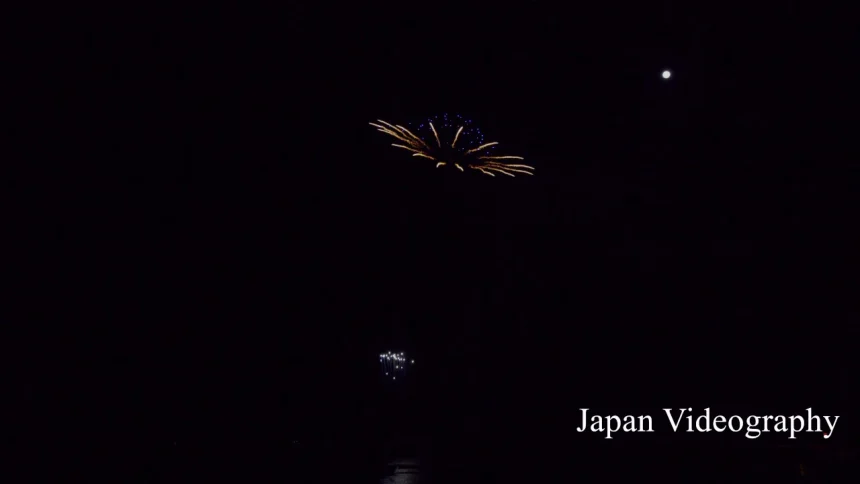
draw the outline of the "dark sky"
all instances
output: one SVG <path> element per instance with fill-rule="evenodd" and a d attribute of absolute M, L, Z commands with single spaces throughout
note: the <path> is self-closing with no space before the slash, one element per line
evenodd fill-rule
<path fill-rule="evenodd" d="M 848 163 L 848 34 L 798 7 L 683 7 L 663 2 L 634 8 L 521 4 L 483 9 L 425 4 L 412 7 L 297 5 L 265 11 L 191 10 L 109 13 L 110 23 L 59 16 L 45 22 L 26 45 L 38 95 L 20 122 L 43 133 L 29 139 L 35 178 L 20 212 L 28 250 L 20 286 L 35 297 L 30 310 L 42 357 L 24 395 L 70 428 L 61 445 L 73 445 L 80 432 L 135 448 L 138 455 L 167 453 L 169 442 L 253 442 L 278 447 L 285 435 L 360 433 L 360 409 L 380 405 L 375 353 L 403 348 L 423 364 L 412 383 L 423 418 L 440 409 L 463 418 L 489 406 L 481 425 L 526 429 L 525 415 L 604 406 L 621 412 L 689 405 L 844 412 L 854 404 L 850 343 L 856 338 L 856 163 Z M 379 119 L 402 123 L 448 112 L 469 115 L 486 133 L 536 166 L 536 176 L 510 179 L 443 173 L 399 153 L 366 123 Z M 668 82 L 659 77 L 665 67 L 675 74 Z"/>

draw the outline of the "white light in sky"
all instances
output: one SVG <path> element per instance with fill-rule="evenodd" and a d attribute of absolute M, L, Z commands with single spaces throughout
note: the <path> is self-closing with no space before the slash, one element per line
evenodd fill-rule
<path fill-rule="evenodd" d="M 665 79 L 669 79 L 671 76 L 671 72 L 668 70 L 664 70 L 662 73 L 662 77 Z"/>

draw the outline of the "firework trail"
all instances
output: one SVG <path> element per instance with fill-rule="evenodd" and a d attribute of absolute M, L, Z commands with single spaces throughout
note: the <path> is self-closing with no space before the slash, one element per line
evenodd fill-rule
<path fill-rule="evenodd" d="M 391 146 L 411 152 L 413 157 L 425 158 L 436 162 L 436 168 L 448 166 L 464 172 L 466 168 L 491 176 L 498 174 L 515 177 L 515 173 L 533 175 L 534 167 L 524 164 L 518 164 L 501 160 L 524 160 L 518 156 L 493 155 L 493 151 L 499 142 L 484 143 L 483 136 L 479 129 L 471 127 L 471 122 L 458 115 L 450 118 L 446 114 L 441 117 L 435 117 L 419 125 L 415 130 L 420 134 L 424 133 L 424 137 L 415 134 L 407 128 L 380 120 L 376 123 L 368 123 L 379 131 L 398 140 Z M 442 139 L 451 139 L 451 143 L 443 142 Z"/>

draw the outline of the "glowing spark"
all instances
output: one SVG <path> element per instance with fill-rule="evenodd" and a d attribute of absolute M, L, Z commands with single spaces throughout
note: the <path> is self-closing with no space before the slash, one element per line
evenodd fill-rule
<path fill-rule="evenodd" d="M 368 123 L 375 126 L 379 128 L 379 131 L 392 136 L 404 142 L 416 147 L 420 147 L 412 140 L 408 139 L 401 135 L 378 125 L 374 125 L 373 123 Z"/>
<path fill-rule="evenodd" d="M 509 176 L 513 177 L 516 176 L 512 174 L 507 171 L 500 168 L 492 167 L 485 167 L 486 170 L 495 171 L 505 174 Z"/>
<path fill-rule="evenodd" d="M 396 131 L 400 131 L 395 126 L 390 123 L 386 122 L 382 120 L 377 120 L 392 130 Z M 402 132 L 401 134 L 403 134 Z"/>
<path fill-rule="evenodd" d="M 423 157 L 434 161 L 438 161 L 436 159 L 431 156 L 427 155 L 423 153 L 416 153 L 411 156 Z"/>
<path fill-rule="evenodd" d="M 401 148 L 417 153 L 421 151 L 402 145 L 396 144 L 392 144 L 392 146 Z"/>
<path fill-rule="evenodd" d="M 437 142 L 438 147 L 441 147 L 441 144 L 439 139 L 438 134 L 433 125 L 431 121 L 429 124 Z"/>
<path fill-rule="evenodd" d="M 494 169 L 509 172 L 523 173 L 524 174 L 533 175 L 533 173 L 528 171 L 517 169 L 511 168 L 510 165 L 486 165 L 482 168 L 490 169 Z"/>
<path fill-rule="evenodd" d="M 463 128 L 462 125 L 458 130 L 452 143 L 451 147 L 453 148 L 457 141 L 461 132 L 462 132 Z"/>
<path fill-rule="evenodd" d="M 481 156 L 477 158 L 480 159 L 494 160 L 499 159 L 517 159 L 521 160 L 525 158 L 517 156 Z"/>
<path fill-rule="evenodd" d="M 486 165 L 494 165 L 499 166 L 510 167 L 523 168 L 534 169 L 534 168 L 528 165 L 514 164 L 510 164 L 495 162 L 487 162 Z"/>
<path fill-rule="evenodd" d="M 456 168 L 457 168 L 462 172 L 464 171 L 462 167 L 458 164 L 455 163 Z"/>
<path fill-rule="evenodd" d="M 495 169 L 507 172 L 523 173 L 524 174 L 533 175 L 533 173 L 522 169 L 530 170 L 534 170 L 534 168 L 528 165 L 516 164 L 509 164 L 491 161 L 474 167 L 478 169 L 482 168 L 487 169 Z"/>
<path fill-rule="evenodd" d="M 376 125 L 377 127 L 381 128 L 382 132 L 389 134 L 419 149 L 419 143 L 423 143 L 416 136 L 414 140 L 410 138 L 411 133 L 407 134 L 409 132 L 403 128 L 399 126 L 395 126 L 389 123 L 382 120 L 377 120 L 383 124 L 389 128 L 387 128 Z"/>
<path fill-rule="evenodd" d="M 472 153 L 477 152 L 481 150 L 490 146 L 496 145 L 499 143 L 497 142 L 490 142 L 492 143 L 487 143 L 473 149 L 471 149 L 465 152 L 464 155 L 468 155 Z"/>
<path fill-rule="evenodd" d="M 408 135 L 416 141 L 422 145 L 428 150 L 430 149 L 423 140 L 415 135 L 407 129 L 401 126 L 397 125 L 397 128 L 399 128 Z"/>
<path fill-rule="evenodd" d="M 436 168 L 438 168 L 438 167 L 446 165 L 446 163 L 444 162 L 439 162 L 436 164 Z"/>

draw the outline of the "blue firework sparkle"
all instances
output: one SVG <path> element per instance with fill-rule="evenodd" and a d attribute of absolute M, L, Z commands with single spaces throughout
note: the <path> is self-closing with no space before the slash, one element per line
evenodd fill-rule
<path fill-rule="evenodd" d="M 430 127 L 430 123 L 433 123 L 439 133 L 440 138 L 447 139 L 453 139 L 459 127 L 463 126 L 463 130 L 460 134 L 460 138 L 455 149 L 459 152 L 463 153 L 470 149 L 476 148 L 485 143 L 484 133 L 475 124 L 471 119 L 465 118 L 458 114 L 452 115 L 450 120 L 447 113 L 441 115 L 433 116 L 422 122 L 417 124 L 418 135 L 423 138 L 433 140 L 434 136 Z M 493 145 L 482 150 L 483 153 L 493 153 L 497 145 Z M 414 126 L 416 123 L 409 123 L 408 126 Z"/>

